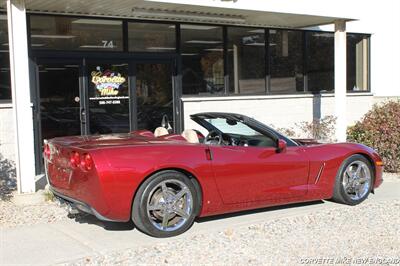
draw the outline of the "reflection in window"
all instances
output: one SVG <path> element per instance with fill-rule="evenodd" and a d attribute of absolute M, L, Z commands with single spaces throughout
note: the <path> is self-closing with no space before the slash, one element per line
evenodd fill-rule
<path fill-rule="evenodd" d="M 182 73 L 183 77 L 183 94 L 220 94 L 224 93 L 223 49 L 223 44 L 222 27 L 214 26 L 191 25 L 181 24 L 181 52 L 183 64 L 183 69 Z"/>
<path fill-rule="evenodd" d="M 175 25 L 168 24 L 144 23 L 138 23 L 128 23 L 129 49 L 130 51 L 141 52 L 175 52 L 176 48 L 176 44 Z"/>
<path fill-rule="evenodd" d="M 230 26 L 228 29 L 228 59 L 229 87 L 231 93 L 239 94 L 254 94 L 265 93 L 265 40 L 264 36 L 265 34 L 264 29 L 247 28 L 239 27 L 235 28 Z"/>
<path fill-rule="evenodd" d="M 279 30 L 269 30 L 269 37 L 270 61 L 270 79 L 271 93 L 293 93 L 304 90 L 303 73 L 303 34 L 301 31 Z"/>
<path fill-rule="evenodd" d="M 307 64 L 308 86 L 308 90 L 313 92 L 324 91 L 334 91 L 334 34 L 329 32 L 306 32 L 307 40 Z"/>
<path fill-rule="evenodd" d="M 245 124 L 239 121 L 230 122 L 229 123 L 227 119 L 223 118 L 212 118 L 210 119 L 205 119 L 205 122 L 206 121 L 215 127 L 222 132 L 226 134 L 231 134 L 242 135 L 251 136 L 262 135 L 261 133 L 251 128 Z"/>
<path fill-rule="evenodd" d="M 10 73 L 9 58 L 8 32 L 7 17 L 5 14 L 0 14 L 0 100 L 7 100 L 11 99 Z"/>
<path fill-rule="evenodd" d="M 150 63 L 142 64 L 137 64 L 136 75 L 137 113 L 138 129 L 145 129 L 153 131 L 160 126 L 164 116 L 167 116 L 171 126 L 174 128 L 173 104 L 172 73 L 171 64 L 152 64 Z"/>
<path fill-rule="evenodd" d="M 204 120 L 216 128 L 223 133 L 229 135 L 238 141 L 236 145 L 243 146 L 271 147 L 275 147 L 275 141 L 269 136 L 265 135 L 254 129 L 242 122 L 233 120 L 229 120 L 224 118 L 212 118 Z"/>
<path fill-rule="evenodd" d="M 369 35 L 361 34 L 347 34 L 347 91 L 365 91 L 369 90 Z"/>
<path fill-rule="evenodd" d="M 31 29 L 31 45 L 33 49 L 46 49 L 69 50 L 91 50 L 114 51 L 122 51 L 123 47 L 122 40 L 122 21 L 114 20 L 106 20 L 82 18 L 75 18 L 59 16 L 39 16 L 33 15 L 30 17 Z"/>
<path fill-rule="evenodd" d="M 56 137 L 71 135 L 81 135 L 80 120 L 80 112 L 79 83 L 79 66 L 72 64 L 64 64 L 58 63 L 56 64 L 48 64 L 38 65 L 40 97 L 40 103 L 41 131 L 42 139 L 48 139 Z"/>

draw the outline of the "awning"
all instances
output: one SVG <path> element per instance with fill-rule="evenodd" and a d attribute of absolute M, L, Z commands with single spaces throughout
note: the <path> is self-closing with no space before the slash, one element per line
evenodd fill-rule
<path fill-rule="evenodd" d="M 149 20 L 158 20 L 201 23 L 256 26 L 265 27 L 302 28 L 320 25 L 330 24 L 337 20 L 343 20 L 348 21 L 353 19 L 334 16 L 324 16 L 308 14 L 302 12 L 308 8 L 302 8 L 298 13 L 294 13 L 296 10 L 288 6 L 283 13 L 276 10 L 283 10 L 283 8 L 278 9 L 271 6 L 270 11 L 266 10 L 264 1 L 261 9 L 253 6 L 251 3 L 261 3 L 262 0 L 257 1 L 241 0 L 234 1 L 220 0 L 206 1 L 208 0 L 196 1 L 164 0 L 155 1 L 147 0 L 84 0 L 86 1 L 76 0 L 59 1 L 49 0 L 26 0 L 26 6 L 28 13 L 42 13 L 63 14 L 85 16 L 90 16 L 113 17 Z M 5 1 L 0 1 L 1 8 L 5 9 Z M 323 5 L 325 1 L 320 1 Z M 297 0 L 291 2 L 294 4 Z"/>

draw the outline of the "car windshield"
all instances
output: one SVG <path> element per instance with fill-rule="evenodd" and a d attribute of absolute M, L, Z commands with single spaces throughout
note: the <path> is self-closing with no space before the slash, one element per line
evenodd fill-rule
<path fill-rule="evenodd" d="M 241 121 L 237 119 L 233 119 L 222 117 L 216 117 L 212 118 L 205 118 L 204 121 L 211 125 L 218 130 L 223 133 L 221 142 L 223 145 L 242 146 L 247 146 L 270 147 L 275 147 L 275 142 L 273 138 L 265 135 L 248 125 Z"/>
<path fill-rule="evenodd" d="M 262 134 L 256 131 L 245 124 L 239 121 L 231 120 L 223 118 L 210 118 L 204 120 L 206 121 L 222 132 L 226 134 L 244 135 L 249 136 L 255 136 L 262 135 Z"/>

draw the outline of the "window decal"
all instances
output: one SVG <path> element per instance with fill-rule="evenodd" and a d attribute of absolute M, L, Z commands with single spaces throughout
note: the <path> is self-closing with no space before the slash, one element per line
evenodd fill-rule
<path fill-rule="evenodd" d="M 120 73 L 109 70 L 101 71 L 100 67 L 97 67 L 97 70 L 91 73 L 92 78 L 91 82 L 95 84 L 98 94 L 98 96 L 104 97 L 105 96 L 116 96 L 118 95 L 120 86 L 126 81 L 126 78 L 121 75 Z"/>

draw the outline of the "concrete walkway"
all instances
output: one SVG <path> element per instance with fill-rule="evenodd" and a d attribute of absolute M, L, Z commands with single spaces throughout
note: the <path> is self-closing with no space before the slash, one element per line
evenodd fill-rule
<path fill-rule="evenodd" d="M 88 256 L 108 253 L 113 251 L 170 241 L 170 239 L 158 239 L 149 237 L 134 229 L 133 224 L 103 223 L 90 216 L 82 219 L 64 221 L 51 224 L 39 224 L 31 226 L 24 226 L 8 229 L 0 229 L 0 265 L 25 264 L 34 264 L 51 265 L 65 262 Z M 342 206 L 328 201 L 320 201 L 306 204 L 296 204 L 288 206 L 268 208 L 261 210 L 201 219 L 186 233 L 178 237 L 183 238 L 196 234 L 209 234 L 230 228 L 244 226 L 279 218 L 303 215 L 323 209 L 337 208 Z M 384 182 L 375 195 L 371 195 L 367 201 L 376 201 L 396 199 L 400 199 L 400 182 Z"/>

